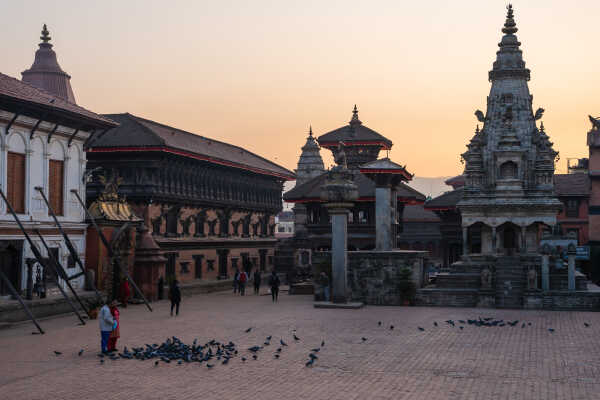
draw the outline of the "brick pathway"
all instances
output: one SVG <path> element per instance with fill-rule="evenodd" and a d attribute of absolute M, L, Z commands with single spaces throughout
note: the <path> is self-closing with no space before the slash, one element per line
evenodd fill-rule
<path fill-rule="evenodd" d="M 273 358 L 274 344 L 262 350 L 257 361 L 250 359 L 244 363 L 238 358 L 209 370 L 202 364 L 161 364 L 156 368 L 153 361 L 124 360 L 99 362 L 97 321 L 76 327 L 76 317 L 70 316 L 41 321 L 47 335 L 32 335 L 33 325 L 26 324 L 0 331 L 0 399 L 328 399 L 600 399 L 600 313 L 397 307 L 367 307 L 360 310 L 314 310 L 309 297 L 281 295 L 280 304 L 272 304 L 268 296 L 234 297 L 227 292 L 184 298 L 180 317 L 169 318 L 167 302 L 154 303 L 155 313 L 149 313 L 140 305 L 122 311 L 121 341 L 118 348 L 162 341 L 172 334 L 189 343 L 197 337 L 201 343 L 211 339 L 234 342 L 244 349 L 263 342 L 266 335 L 272 335 L 275 344 L 281 336 L 289 344 L 278 361 Z M 441 321 L 474 318 L 480 315 L 531 322 L 531 326 L 484 328 L 469 326 L 452 328 Z M 323 338 L 327 342 L 313 368 L 304 367 L 309 349 L 318 346 Z M 295 343 L 291 336 L 293 328 L 302 341 Z M 82 357 L 76 355 L 81 347 L 86 350 Z M 255 327 L 248 335 L 243 331 L 250 326 Z M 53 350 L 63 351 L 63 356 L 55 356 Z M 390 324 L 396 325 L 392 332 L 387 328 Z M 376 326 L 381 319 L 385 327 Z M 420 333 L 418 325 L 427 329 Z"/>

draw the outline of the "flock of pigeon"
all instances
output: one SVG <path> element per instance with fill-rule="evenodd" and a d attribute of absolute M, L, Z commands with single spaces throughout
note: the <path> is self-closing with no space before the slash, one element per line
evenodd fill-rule
<path fill-rule="evenodd" d="M 226 366 L 232 358 L 239 356 L 242 362 L 246 362 L 250 356 L 254 360 L 258 360 L 258 355 L 266 349 L 271 343 L 272 336 L 267 336 L 262 345 L 256 345 L 247 349 L 248 353 L 242 356 L 242 350 L 238 349 L 237 345 L 231 341 L 227 343 L 222 343 L 213 339 L 201 346 L 196 338 L 191 345 L 186 344 L 177 337 L 173 336 L 160 344 L 155 343 L 129 349 L 125 346 L 122 352 L 99 353 L 100 363 L 104 363 L 105 359 L 116 360 L 122 359 L 135 360 L 154 360 L 154 365 L 158 367 L 161 362 L 169 364 L 174 361 L 179 365 L 186 363 L 204 363 L 208 369 L 213 368 L 218 362 Z M 317 354 L 325 345 L 325 341 L 321 341 L 321 345 L 310 350 L 306 367 L 312 367 L 318 358 Z M 274 359 L 279 359 L 283 351 L 289 345 L 281 338 L 279 344 L 273 354 Z M 293 332 L 293 342 L 299 342 L 300 338 Z M 56 357 L 63 354 L 59 351 L 54 351 Z M 78 356 L 82 356 L 84 349 L 78 351 Z M 248 328 L 244 333 L 249 333 L 253 328 Z"/>
<path fill-rule="evenodd" d="M 159 344 L 146 344 L 140 347 L 134 347 L 130 350 L 125 346 L 122 352 L 110 352 L 106 354 L 99 353 L 100 363 L 104 363 L 105 359 L 116 360 L 122 359 L 137 360 L 155 360 L 153 365 L 158 366 L 160 362 L 167 363 L 175 362 L 179 365 L 186 363 L 204 363 L 208 369 L 213 368 L 218 362 L 225 366 L 232 359 L 239 355 L 242 362 L 246 362 L 249 356 L 254 360 L 258 360 L 258 355 L 271 345 L 272 336 L 267 336 L 262 345 L 256 345 L 247 349 L 249 353 L 244 356 L 234 342 L 222 343 L 213 339 L 200 346 L 196 338 L 190 346 L 174 336 Z M 461 331 L 468 325 L 478 327 L 502 327 L 507 326 L 514 327 L 519 324 L 520 320 L 506 321 L 489 317 L 484 318 L 478 317 L 478 319 L 457 320 L 457 322 L 451 319 L 444 321 L 450 327 L 458 326 Z M 318 359 L 317 353 L 325 346 L 325 341 L 322 341 L 320 347 L 316 347 L 310 350 L 305 366 L 310 368 Z M 273 354 L 274 359 L 279 359 L 283 351 L 288 345 L 284 340 L 280 338 L 279 345 Z M 522 329 L 532 325 L 531 322 L 521 322 Z M 301 341 L 294 331 L 292 335 L 294 342 Z M 81 349 L 77 354 L 81 357 L 85 350 Z M 361 337 L 362 344 L 367 341 L 367 337 Z M 547 328 L 550 333 L 556 332 L 554 328 Z M 244 333 L 250 333 L 253 328 L 247 328 Z M 56 356 L 61 356 L 62 352 L 54 351 Z M 439 327 L 438 323 L 434 321 L 432 326 Z M 425 328 L 417 327 L 419 331 L 424 332 Z M 590 323 L 584 322 L 586 328 L 590 327 Z M 389 329 L 394 331 L 394 325 L 390 325 Z M 379 321 L 378 326 L 383 326 L 383 322 Z"/>

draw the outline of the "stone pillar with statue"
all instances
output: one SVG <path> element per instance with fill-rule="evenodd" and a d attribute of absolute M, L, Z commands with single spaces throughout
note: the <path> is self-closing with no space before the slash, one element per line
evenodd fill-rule
<path fill-rule="evenodd" d="M 321 189 L 321 197 L 331 217 L 332 233 L 331 261 L 332 267 L 332 302 L 326 306 L 337 306 L 345 307 L 348 301 L 347 286 L 347 224 L 349 212 L 358 196 L 357 186 L 353 183 L 353 176 L 346 166 L 345 154 L 342 147 L 336 158 L 337 165 L 329 171 L 327 180 Z M 323 303 L 315 303 L 316 307 L 323 306 Z M 363 303 L 349 306 L 360 307 Z"/>

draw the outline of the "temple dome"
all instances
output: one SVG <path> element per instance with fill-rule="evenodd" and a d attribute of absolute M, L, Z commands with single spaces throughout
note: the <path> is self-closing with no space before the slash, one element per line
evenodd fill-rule
<path fill-rule="evenodd" d="M 52 49 L 53 45 L 49 43 L 51 39 L 45 23 L 40 38 L 43 42 L 39 43 L 39 48 L 36 52 L 34 61 L 31 67 L 27 70 L 22 72 L 22 81 L 68 101 L 72 103 L 76 103 L 72 88 L 70 82 L 70 76 L 62 69 L 58 63 L 56 54 Z"/>

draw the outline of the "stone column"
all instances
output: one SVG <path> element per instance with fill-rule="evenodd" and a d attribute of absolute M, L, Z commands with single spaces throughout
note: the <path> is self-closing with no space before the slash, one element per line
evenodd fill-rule
<path fill-rule="evenodd" d="M 575 263 L 576 247 L 571 243 L 568 247 L 568 291 L 575 291 L 576 287 L 575 286 Z"/>
<path fill-rule="evenodd" d="M 392 220 L 391 197 L 391 191 L 390 187 L 376 187 L 375 191 L 376 197 L 376 202 L 375 206 L 376 212 L 376 250 L 381 251 L 388 251 L 392 249 Z"/>
<path fill-rule="evenodd" d="M 354 206 L 352 202 L 358 198 L 358 192 L 357 187 L 353 182 L 353 177 L 352 173 L 342 166 L 336 166 L 328 174 L 328 178 L 321 189 L 321 199 L 326 202 L 325 206 L 328 210 L 331 217 L 332 229 L 332 247 L 331 251 L 332 259 L 332 284 L 333 292 L 331 298 L 333 303 L 347 303 L 347 222 L 349 209 Z"/>
<path fill-rule="evenodd" d="M 526 254 L 527 252 L 526 230 L 526 226 L 521 226 L 521 247 L 520 251 L 522 254 Z"/>
<path fill-rule="evenodd" d="M 337 303 L 347 303 L 347 297 L 346 293 L 347 283 L 347 223 L 348 209 L 337 208 L 335 209 L 328 209 L 332 219 L 332 246 L 331 250 L 332 258 L 332 286 L 333 292 L 331 298 L 332 302 Z"/>
<path fill-rule="evenodd" d="M 544 245 L 542 249 L 542 290 L 547 292 L 550 288 L 549 271 L 549 256 L 550 250 L 548 245 Z"/>
<path fill-rule="evenodd" d="M 468 227 L 464 226 L 462 228 L 462 235 L 463 247 L 462 245 L 463 251 L 463 255 L 467 255 L 468 253 Z"/>
<path fill-rule="evenodd" d="M 492 254 L 496 254 L 497 252 L 497 234 L 496 227 L 494 226 L 491 227 L 492 231 Z"/>

